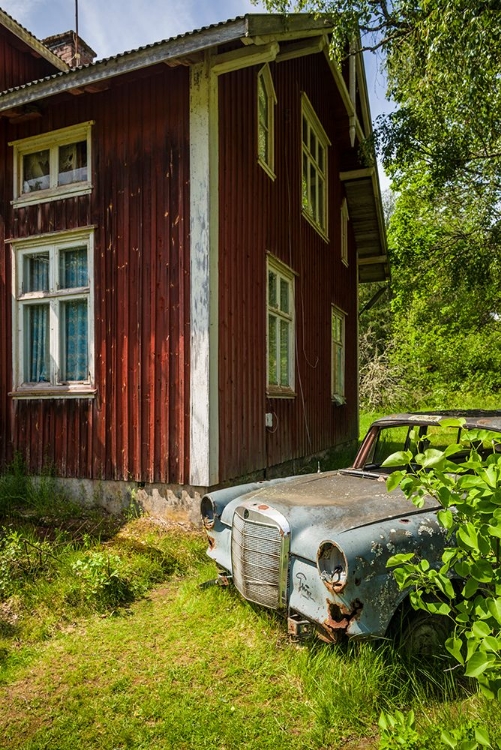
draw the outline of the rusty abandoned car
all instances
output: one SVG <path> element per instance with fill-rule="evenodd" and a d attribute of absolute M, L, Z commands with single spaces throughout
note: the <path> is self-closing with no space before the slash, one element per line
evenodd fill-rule
<path fill-rule="evenodd" d="M 398 634 L 409 648 L 419 652 L 437 637 L 444 638 L 445 617 L 433 620 L 425 611 L 414 612 L 408 602 L 408 592 L 401 592 L 386 564 L 391 555 L 413 551 L 433 563 L 438 561 L 446 541 L 443 528 L 437 523 L 436 512 L 439 507 L 430 497 L 419 511 L 399 489 L 389 493 L 386 488 L 386 479 L 390 470 L 381 465 L 389 455 L 399 450 L 422 449 L 423 445 L 441 450 L 459 442 L 460 430 L 479 428 L 501 432 L 501 412 L 456 412 L 401 414 L 379 419 L 372 424 L 351 467 L 341 470 L 248 484 L 209 493 L 202 500 L 202 516 L 209 542 L 208 555 L 217 563 L 219 584 L 232 583 L 246 600 L 283 613 L 287 617 L 289 634 L 299 636 L 313 632 L 329 642 L 337 642 L 346 637 L 357 639 L 392 637 Z M 440 425 L 444 417 L 464 417 L 464 427 Z"/>

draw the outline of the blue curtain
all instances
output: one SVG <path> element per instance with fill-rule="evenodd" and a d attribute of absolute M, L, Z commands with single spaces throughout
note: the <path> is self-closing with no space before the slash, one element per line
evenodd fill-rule
<path fill-rule="evenodd" d="M 88 286 L 87 257 L 87 249 L 85 248 L 76 248 L 62 252 L 60 258 L 60 287 L 68 289 Z"/>
<path fill-rule="evenodd" d="M 50 372 L 49 349 L 49 305 L 30 305 L 26 308 L 28 320 L 27 359 L 25 368 L 28 382 L 48 382 Z"/>
<path fill-rule="evenodd" d="M 79 381 L 86 380 L 88 376 L 88 311 L 86 298 L 64 302 L 64 346 L 65 350 L 63 380 L 68 381 Z"/>

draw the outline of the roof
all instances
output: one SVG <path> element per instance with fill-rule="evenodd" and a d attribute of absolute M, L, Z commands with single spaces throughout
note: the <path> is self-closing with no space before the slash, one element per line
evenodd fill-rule
<path fill-rule="evenodd" d="M 438 423 L 443 419 L 447 419 L 456 418 L 465 420 L 464 425 L 467 429 L 472 429 L 477 428 L 501 432 L 501 410 L 438 410 L 434 411 L 394 414 L 375 420 L 373 424 L 377 426 L 385 426 L 403 424 L 429 425 Z"/>
<path fill-rule="evenodd" d="M 64 71 L 68 69 L 68 65 L 50 50 L 45 45 L 26 29 L 16 21 L 8 14 L 0 8 L 0 24 L 6 28 L 29 47 L 38 55 L 44 58 L 60 71 Z"/>
<path fill-rule="evenodd" d="M 23 84 L 0 94 L 0 116 L 28 104 L 65 92 L 97 89 L 100 83 L 115 77 L 161 63 L 171 66 L 193 64 L 202 60 L 206 50 L 230 43 L 240 41 L 244 47 L 227 55 L 237 56 L 241 66 L 256 64 L 253 57 L 269 50 L 269 61 L 280 60 L 280 44 L 310 39 L 311 45 L 304 54 L 324 51 L 351 120 L 356 123 L 356 131 L 360 140 L 370 137 L 372 131 L 362 58 L 358 63 L 360 71 L 359 79 L 362 104 L 362 123 L 358 118 L 345 82 L 338 68 L 328 55 L 325 36 L 332 31 L 335 23 L 334 15 L 303 14 L 249 14 L 205 27 L 72 69 L 64 63 L 64 70 L 42 79 Z M 349 214 L 359 254 L 359 278 L 362 282 L 387 280 L 389 276 L 385 228 L 376 167 L 340 174 L 345 184 Z M 226 72 L 225 63 L 221 62 L 218 73 Z M 45 51 L 60 62 L 59 58 Z"/>

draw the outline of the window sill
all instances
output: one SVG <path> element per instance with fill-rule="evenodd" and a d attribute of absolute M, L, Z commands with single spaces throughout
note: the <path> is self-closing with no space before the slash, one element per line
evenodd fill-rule
<path fill-rule="evenodd" d="M 315 230 L 324 241 L 324 242 L 329 243 L 329 238 L 327 234 L 318 223 L 316 223 L 312 216 L 304 208 L 302 211 L 302 215 Z"/>
<path fill-rule="evenodd" d="M 268 386 L 266 393 L 267 398 L 295 399 L 297 395 L 292 389 L 283 387 L 273 386 Z"/>
<path fill-rule="evenodd" d="M 89 194 L 92 192 L 93 186 L 88 182 L 83 183 L 75 183 L 71 185 L 26 193 L 10 202 L 14 208 L 19 208 L 28 205 L 33 205 L 63 199 L 74 196 Z"/>
<path fill-rule="evenodd" d="M 98 389 L 83 385 L 63 386 L 45 386 L 24 386 L 7 394 L 16 400 L 33 399 L 82 398 L 94 398 Z"/>
<path fill-rule="evenodd" d="M 336 406 L 341 406 L 346 404 L 346 399 L 345 397 L 338 394 L 335 394 L 331 396 L 332 404 Z"/>
<path fill-rule="evenodd" d="M 276 178 L 276 175 L 273 170 L 271 166 L 267 164 L 264 160 L 258 157 L 258 163 L 270 178 L 274 182 Z"/>

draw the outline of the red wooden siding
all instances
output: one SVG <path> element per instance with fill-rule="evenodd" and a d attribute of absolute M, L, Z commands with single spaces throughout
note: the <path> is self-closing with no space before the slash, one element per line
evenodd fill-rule
<path fill-rule="evenodd" d="M 188 70 L 163 66 L 138 79 L 123 77 L 104 92 L 67 97 L 61 101 L 50 100 L 43 118 L 9 129 L 8 141 L 94 119 L 92 131 L 93 194 L 12 210 L 9 206 L 7 235 L 17 237 L 95 225 L 94 291 L 96 399 L 11 400 L 3 395 L 11 389 L 11 362 L 0 363 L 0 420 L 11 425 L 13 447 L 26 455 L 31 469 L 37 471 L 52 463 L 61 476 L 86 478 L 181 483 L 187 482 L 189 441 L 187 407 L 189 400 L 189 308 L 188 199 L 189 165 L 188 132 L 189 101 Z M 1 317 L 10 326 L 10 264 L 8 251 L 3 257 L 0 273 Z M 7 450 L 3 445 L 1 458 L 5 459 Z M 7 158 L 12 163 L 12 149 Z"/>
<path fill-rule="evenodd" d="M 0 91 L 4 91 L 15 86 L 50 75 L 58 71 L 46 60 L 34 56 L 25 44 L 4 27 L 0 25 Z"/>
<path fill-rule="evenodd" d="M 353 163 L 353 154 L 345 153 L 349 146 L 347 116 L 324 57 L 320 54 L 270 66 L 277 97 L 275 113 L 275 179 L 274 183 L 256 162 L 256 67 L 220 77 L 220 215 L 225 218 L 220 228 L 219 264 L 220 268 L 220 472 L 225 479 L 314 454 L 357 436 L 357 296 L 355 247 L 351 236 L 348 269 L 340 259 L 340 210 L 343 193 L 339 173 L 349 159 Z M 296 397 L 292 399 L 266 399 L 266 252 L 276 255 L 296 272 Z M 304 90 L 307 94 L 332 144 L 329 150 L 329 243 L 325 242 L 301 215 L 301 94 Z M 331 303 L 346 312 L 346 406 L 332 406 L 330 393 L 331 323 Z M 273 413 L 273 428 L 265 428 L 265 412 Z"/>

